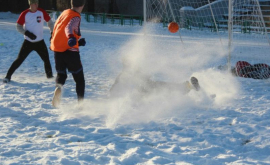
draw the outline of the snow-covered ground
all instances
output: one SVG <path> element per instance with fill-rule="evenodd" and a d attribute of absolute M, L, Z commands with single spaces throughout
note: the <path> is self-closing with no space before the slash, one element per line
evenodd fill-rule
<path fill-rule="evenodd" d="M 87 45 L 81 48 L 81 57 L 84 68 L 86 83 L 85 102 L 81 105 L 77 105 L 74 80 L 70 74 L 65 85 L 61 106 L 58 110 L 50 106 L 55 85 L 54 80 L 49 80 L 45 78 L 43 63 L 37 54 L 33 51 L 13 76 L 9 84 L 0 84 L 0 165 L 31 164 L 46 164 L 78 165 L 99 164 L 124 165 L 143 164 L 148 165 L 155 164 L 208 165 L 231 164 L 270 164 L 270 84 L 268 80 L 258 80 L 233 77 L 226 72 L 218 70 L 217 66 L 224 63 L 226 56 L 225 48 L 220 45 L 217 35 L 211 35 L 203 31 L 197 39 L 193 35 L 183 34 L 184 45 L 180 41 L 179 36 L 170 34 L 164 28 L 154 35 L 143 35 L 150 31 L 139 26 L 104 25 L 97 23 L 89 23 L 82 21 L 82 36 L 87 40 Z M 8 13 L 0 13 L 0 79 L 4 78 L 8 69 L 17 56 L 18 52 L 23 41 L 23 36 L 16 31 L 16 21 L 19 15 Z M 193 90 L 185 95 L 176 94 L 168 92 L 159 92 L 145 96 L 138 93 L 136 81 L 140 73 L 148 74 L 153 80 L 159 80 L 177 83 L 183 82 L 194 76 L 198 78 L 202 88 L 199 92 Z M 258 55 L 268 55 L 270 50 L 255 40 L 249 40 L 244 43 L 236 42 L 239 46 L 234 49 L 232 54 L 249 59 L 251 63 L 259 61 Z M 113 97 L 109 91 L 117 76 L 122 71 L 122 63 L 126 63 L 133 74 L 127 84 L 117 88 L 123 92 L 121 96 Z M 44 40 L 49 47 L 49 29 L 45 25 Z M 54 68 L 53 52 L 49 51 L 51 62 Z M 264 61 L 259 62 L 269 62 L 268 58 L 263 57 Z M 217 95 L 213 100 L 212 95 Z"/>

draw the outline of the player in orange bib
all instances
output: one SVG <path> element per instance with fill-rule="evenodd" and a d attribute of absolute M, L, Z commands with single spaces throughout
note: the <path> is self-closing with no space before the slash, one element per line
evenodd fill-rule
<path fill-rule="evenodd" d="M 82 101 L 84 99 L 85 87 L 85 82 L 83 68 L 80 57 L 79 50 L 79 46 L 85 46 L 86 43 L 84 38 L 81 38 L 80 26 L 81 18 L 80 14 L 82 11 L 86 0 L 71 0 L 71 9 L 68 9 L 62 12 L 55 23 L 52 36 L 51 41 L 50 49 L 54 51 L 55 61 L 55 67 L 57 72 L 56 83 L 56 89 L 55 89 L 52 103 L 54 107 L 58 107 L 60 105 L 62 90 L 63 85 L 64 85 L 67 78 L 67 70 L 72 74 L 73 78 L 76 83 L 76 90 L 78 101 Z"/>

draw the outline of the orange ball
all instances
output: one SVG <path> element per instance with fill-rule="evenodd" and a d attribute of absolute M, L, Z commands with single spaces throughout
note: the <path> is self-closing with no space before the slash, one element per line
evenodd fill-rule
<path fill-rule="evenodd" d="M 172 33 L 176 33 L 179 29 L 179 25 L 175 22 L 171 22 L 168 26 L 168 30 Z"/>

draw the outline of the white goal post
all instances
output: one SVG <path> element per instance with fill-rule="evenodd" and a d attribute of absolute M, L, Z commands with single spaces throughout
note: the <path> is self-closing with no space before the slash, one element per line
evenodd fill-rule
<path fill-rule="evenodd" d="M 183 43 L 188 42 L 189 37 L 182 37 L 188 34 L 196 37 L 198 33 L 217 36 L 217 42 L 220 42 L 227 49 L 227 57 L 226 61 L 228 66 L 234 65 L 238 61 L 248 61 L 252 63 L 257 63 L 268 62 L 270 65 L 270 56 L 269 52 L 260 54 L 256 54 L 256 48 L 261 49 L 261 47 L 265 47 L 270 48 L 269 31 L 270 33 L 270 13 L 270 0 L 144 0 L 144 25 L 154 24 L 160 26 L 158 27 L 163 28 L 163 32 L 158 31 L 158 33 L 162 33 L 165 35 L 171 35 L 166 28 L 169 23 L 173 21 L 178 23 L 180 26 L 180 30 L 178 34 L 183 42 Z M 250 56 L 242 55 L 237 47 L 246 44 L 251 44 L 254 48 Z M 249 42 L 253 40 L 253 44 Z"/>

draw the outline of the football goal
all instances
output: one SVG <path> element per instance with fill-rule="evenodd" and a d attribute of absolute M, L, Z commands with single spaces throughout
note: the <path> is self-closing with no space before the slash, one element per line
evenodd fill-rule
<path fill-rule="evenodd" d="M 163 33 L 159 35 L 174 35 L 179 36 L 179 38 L 184 45 L 192 40 L 201 41 L 205 43 L 220 43 L 220 46 L 225 48 L 226 54 L 226 58 L 224 61 L 229 68 L 238 61 L 247 61 L 251 63 L 266 63 L 270 64 L 270 56 L 269 52 L 270 46 L 269 36 L 270 29 L 269 25 L 270 9 L 270 0 L 144 0 L 144 20 L 145 26 L 155 26 L 155 29 L 159 28 L 159 30 L 153 30 L 153 33 Z M 170 22 L 175 22 L 179 24 L 180 30 L 175 34 L 171 34 L 167 29 L 167 27 Z M 243 54 L 242 49 L 250 49 L 248 54 Z"/>

